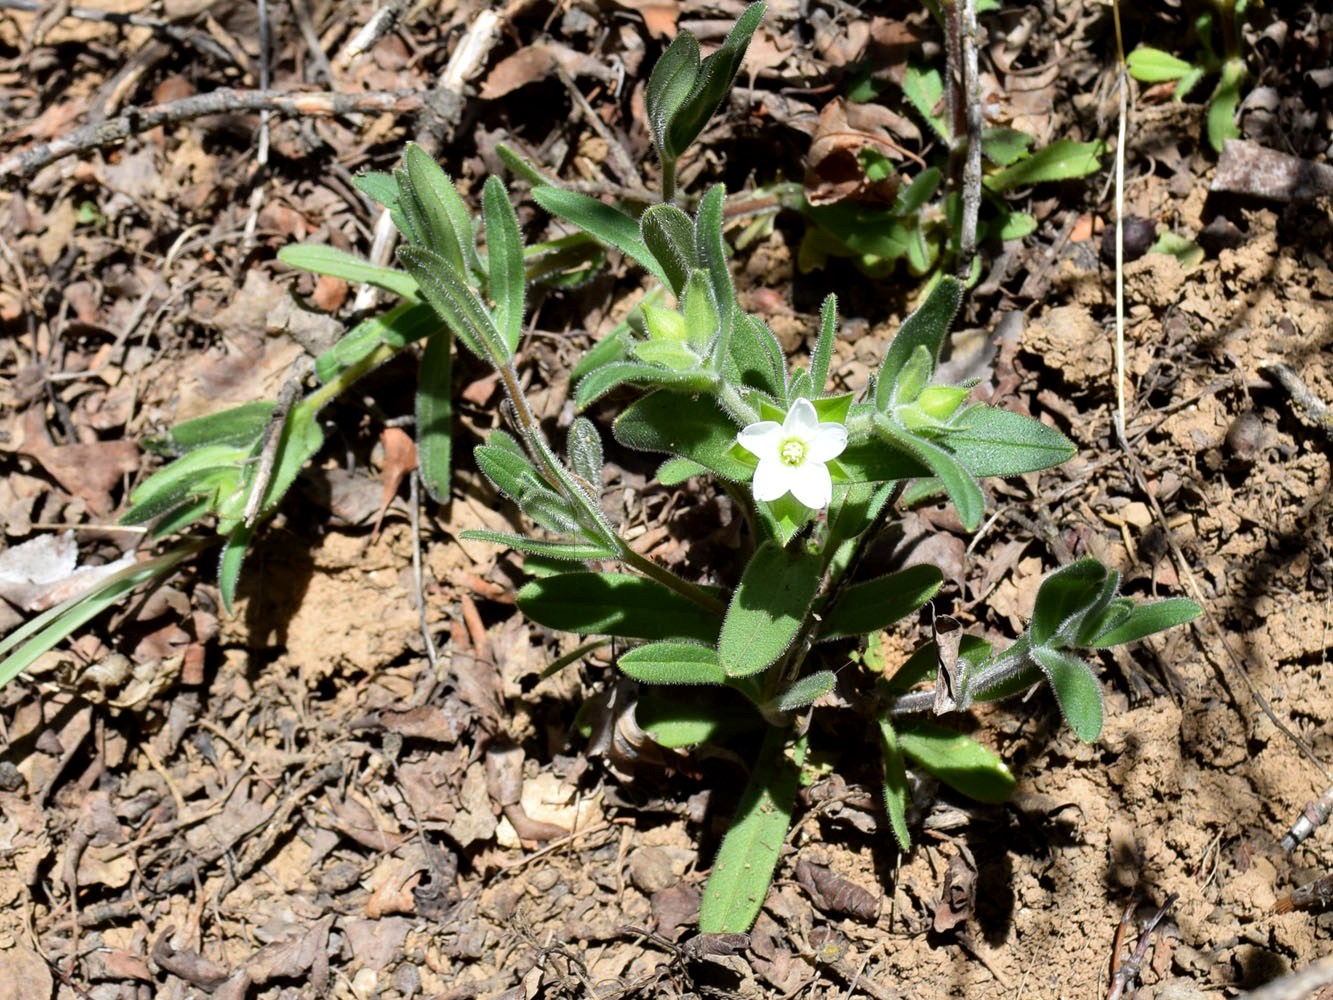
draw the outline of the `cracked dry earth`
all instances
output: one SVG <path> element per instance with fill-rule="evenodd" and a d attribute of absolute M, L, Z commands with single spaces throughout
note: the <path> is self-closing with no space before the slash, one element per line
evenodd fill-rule
<path fill-rule="evenodd" d="M 1180 1000 L 1237 996 L 1327 955 L 1333 920 L 1307 885 L 1333 868 L 1333 838 L 1324 827 L 1291 851 L 1279 841 L 1326 785 L 1333 748 L 1330 438 L 1308 401 L 1333 401 L 1333 224 L 1327 195 L 1299 201 L 1209 192 L 1218 158 L 1200 142 L 1200 109 L 1145 95 L 1127 142 L 1127 210 L 1206 249 L 1197 262 L 1151 253 L 1127 265 L 1128 455 L 1116 444 L 1112 278 L 1096 247 L 1111 208 L 1098 177 L 1023 195 L 1041 227 L 1026 242 L 986 248 L 986 271 L 962 315 L 949 362 L 991 401 L 1047 419 L 1078 444 L 1078 457 L 1058 471 L 988 485 L 990 520 L 970 538 L 942 508 L 909 514 L 897 549 L 941 564 L 952 614 L 998 643 L 1020 633 L 1042 574 L 1085 553 L 1118 568 L 1135 596 L 1193 594 L 1208 608 L 1200 622 L 1102 660 L 1108 724 L 1095 745 L 1077 743 L 1045 693 L 959 721 L 1011 763 L 1019 787 L 1008 805 L 977 808 L 924 783 L 915 790 L 916 848 L 900 856 L 887 833 L 869 744 L 805 788 L 776 882 L 753 932 L 741 941 L 694 937 L 699 891 L 744 774 L 737 760 L 643 755 L 631 765 L 591 753 L 577 711 L 614 725 L 625 693 L 604 650 L 547 677 L 546 668 L 578 643 L 527 624 L 512 606 L 522 567 L 516 554 L 459 538 L 468 527 L 514 530 L 515 519 L 465 457 L 495 422 L 495 382 L 459 363 L 456 485 L 448 506 L 425 504 L 414 535 L 411 496 L 393 480 L 396 419 L 410 412 L 411 361 L 389 363 L 332 415 L 339 433 L 253 551 L 236 617 L 222 616 L 207 556 L 152 593 L 98 619 L 0 695 L 0 995 L 26 1000 L 185 998 L 519 1000 L 595 997 L 1103 998 L 1143 935 L 1138 998 Z M 276 394 L 292 365 L 343 328 L 354 298 L 342 283 L 294 278 L 273 256 L 296 239 L 369 250 L 376 219 L 348 182 L 357 170 L 391 168 L 408 138 L 430 143 L 471 198 L 498 165 L 495 142 L 512 140 L 555 174 L 612 194 L 629 186 L 604 133 L 649 164 L 638 86 L 667 35 L 685 25 L 713 45 L 741 3 L 532 3 L 516 3 L 445 117 L 396 113 L 273 119 L 271 166 L 255 168 L 256 115 L 237 113 L 174 124 L 54 163 L 0 191 L 0 514 L 7 553 L 37 538 L 52 567 L 116 559 L 128 543 L 108 525 L 153 461 L 136 441 L 190 416 Z M 116 11 L 166 17 L 180 32 L 0 9 L 0 141 L 7 156 L 129 107 L 257 81 L 257 10 L 240 2 L 151 7 L 126 0 Z M 736 92 L 685 177 L 691 190 L 800 176 L 818 110 L 866 57 L 884 70 L 940 52 L 929 19 L 907 2 L 869 8 L 774 1 Z M 1109 21 L 1100 5 L 1045 3 L 983 17 L 985 78 L 1006 120 L 1038 137 L 1114 138 Z M 399 27 L 345 66 L 339 56 L 370 4 L 270 6 L 275 88 L 433 88 L 486 4 L 450 2 L 407 10 Z M 849 387 L 875 367 L 919 283 L 863 279 L 841 260 L 811 274 L 795 266 L 803 221 L 792 212 L 735 257 L 743 297 L 794 351 L 808 345 L 823 293 L 837 289 L 845 313 L 834 372 Z M 1316 4 L 1270 3 L 1250 32 L 1257 92 L 1240 119 L 1245 138 L 1322 165 L 1331 124 L 1326 69 L 1333 25 Z M 625 313 L 640 286 L 616 266 L 584 288 L 537 293 L 525 369 L 536 411 L 554 429 L 569 425 L 568 374 L 581 352 Z M 642 458 L 614 453 L 606 500 L 642 552 L 681 566 L 726 544 L 733 511 L 711 495 L 656 488 Z M 21 588 L 5 561 L 4 632 L 54 598 Z M 1182 40 L 1166 11 L 1127 13 L 1130 39 Z M 882 643 L 889 670 L 922 639 L 909 622 Z M 525 200 L 521 219 L 537 239 L 550 223 Z"/>

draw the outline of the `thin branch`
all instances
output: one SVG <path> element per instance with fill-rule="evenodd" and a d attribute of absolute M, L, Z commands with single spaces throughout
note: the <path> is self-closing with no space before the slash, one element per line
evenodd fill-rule
<path fill-rule="evenodd" d="M 265 111 L 288 116 L 337 116 L 356 113 L 386 113 L 406 114 L 419 111 L 431 104 L 432 93 L 411 90 L 375 91 L 361 93 L 250 91 L 223 89 L 157 105 L 131 108 L 117 118 L 76 129 L 63 137 L 38 145 L 0 161 L 0 183 L 15 178 L 26 178 L 53 162 L 68 156 L 111 145 L 154 128 L 218 114 Z"/>

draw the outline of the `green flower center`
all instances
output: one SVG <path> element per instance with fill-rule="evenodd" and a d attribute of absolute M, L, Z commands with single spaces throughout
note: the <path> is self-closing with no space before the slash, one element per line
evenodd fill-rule
<path fill-rule="evenodd" d="M 780 458 L 784 464 L 794 467 L 800 467 L 806 459 L 807 447 L 805 442 L 797 438 L 789 438 L 782 442 L 779 451 Z"/>

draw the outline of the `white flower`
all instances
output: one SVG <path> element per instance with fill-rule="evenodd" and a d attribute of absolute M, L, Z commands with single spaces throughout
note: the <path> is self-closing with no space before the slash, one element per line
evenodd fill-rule
<path fill-rule="evenodd" d="M 761 421 L 745 427 L 737 436 L 737 443 L 760 459 L 751 486 L 758 501 L 775 501 L 789 492 L 805 506 L 816 509 L 826 507 L 832 498 L 832 482 L 826 463 L 840 455 L 847 445 L 848 433 L 844 425 L 831 422 L 821 423 L 814 406 L 808 399 L 798 397 L 781 425 L 774 421 Z"/>

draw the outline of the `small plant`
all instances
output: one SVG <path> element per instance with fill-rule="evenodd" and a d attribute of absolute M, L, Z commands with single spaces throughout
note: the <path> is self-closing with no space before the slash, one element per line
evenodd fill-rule
<path fill-rule="evenodd" d="M 958 189 L 946 183 L 967 139 L 961 115 L 946 113 L 965 104 L 956 67 L 943 74 L 938 67 L 910 64 L 902 79 L 902 97 L 939 142 L 934 156 L 914 169 L 898 166 L 872 142 L 857 149 L 855 170 L 861 180 L 855 191 L 816 204 L 810 191 L 799 206 L 813 224 L 802 241 L 798 263 L 804 271 L 821 268 L 828 257 L 848 257 L 868 276 L 887 276 L 903 261 L 911 274 L 919 276 L 953 268 L 959 260 L 962 202 Z M 981 153 L 985 164 L 977 239 L 1013 240 L 1028 236 L 1037 226 L 1034 217 L 1011 206 L 1003 196 L 1023 187 L 1084 177 L 1098 171 L 1105 144 L 1062 139 L 1034 151 L 1032 137 L 1017 129 L 995 126 L 981 130 Z M 854 85 L 850 100 L 863 101 L 877 97 L 881 88 L 865 78 Z M 953 4 L 929 5 L 946 31 L 958 31 L 952 19 Z M 946 92 L 946 80 L 953 80 L 952 92 Z M 840 176 L 853 168 L 839 165 Z"/>
<path fill-rule="evenodd" d="M 1240 136 L 1235 121 L 1242 85 L 1249 76 L 1241 48 L 1240 22 L 1250 5 L 1249 0 L 1210 0 L 1210 9 L 1202 10 L 1192 21 L 1193 35 L 1199 47 L 1192 63 L 1155 47 L 1139 46 L 1126 57 L 1128 72 L 1138 81 L 1151 84 L 1175 82 L 1174 99 L 1183 101 L 1207 77 L 1216 75 L 1218 79 L 1208 100 L 1206 132 L 1209 143 L 1215 151 L 1220 152 L 1225 141 Z"/>
<path fill-rule="evenodd" d="M 624 336 L 598 344 L 577 370 L 577 406 L 629 398 L 610 429 L 619 446 L 663 455 L 657 482 L 730 493 L 748 521 L 741 553 L 701 577 L 687 577 L 638 553 L 602 509 L 603 434 L 587 416 L 576 416 L 560 449 L 548 440 L 531 412 L 518 375 L 530 262 L 508 191 L 494 176 L 485 182 L 479 228 L 452 182 L 423 150 L 409 145 L 398 171 L 360 178 L 361 187 L 389 210 L 404 239 L 395 268 L 375 268 L 333 251 L 308 249 L 285 256 L 307 267 L 377 284 L 402 298 L 400 305 L 354 329 L 314 366 L 320 386 L 288 406 L 261 402 L 179 425 L 163 444 L 182 454 L 136 490 L 127 519 L 174 533 L 210 516 L 223 543 L 221 592 L 230 604 L 245 548 L 323 439 L 316 416 L 325 404 L 364 372 L 415 341 L 424 340 L 416 412 L 426 480 L 442 493 L 448 461 L 448 361 L 454 341 L 497 372 L 510 424 L 474 450 L 477 466 L 522 512 L 531 528 L 521 533 L 469 532 L 527 555 L 534 576 L 516 595 L 523 614 L 554 630 L 626 640 L 617 668 L 642 686 L 637 722 L 665 746 L 717 744 L 751 762 L 748 783 L 705 887 L 699 926 L 707 932 L 744 932 L 758 914 L 780 856 L 809 754 L 845 747 L 849 733 L 825 726 L 826 707 L 856 713 L 880 751 L 887 813 L 898 845 L 908 848 L 907 769 L 909 764 L 982 801 L 1003 801 L 1015 783 L 1004 763 L 980 743 L 929 720 L 1047 683 L 1076 736 L 1095 740 L 1104 720 L 1099 681 L 1085 652 L 1125 643 L 1192 619 L 1199 609 L 1184 599 L 1137 604 L 1117 594 L 1118 574 L 1090 559 L 1051 573 L 1039 589 L 1029 630 L 1007 649 L 995 652 L 940 615 L 931 640 L 891 677 L 875 666 L 880 631 L 931 601 L 943 579 L 934 565 L 867 573 L 865 554 L 888 522 L 910 504 L 947 497 L 968 530 L 978 527 L 985 507 L 980 479 L 1048 469 L 1074 454 L 1065 436 L 1033 419 L 969 401 L 971 386 L 938 382 L 938 355 L 964 294 L 959 281 L 943 276 L 897 332 L 871 382 L 847 392 L 829 384 L 838 308 L 829 296 L 808 359 L 788 359 L 770 329 L 739 306 L 723 238 L 724 190 L 713 186 L 689 213 L 668 198 L 671 170 L 663 169 L 664 199 L 636 218 L 593 199 L 541 183 L 533 198 L 595 239 L 617 247 L 662 284 L 639 305 Z M 648 105 L 656 142 L 665 158 L 679 157 L 721 99 L 764 9 L 755 3 L 717 54 L 701 61 L 694 40 L 674 42 L 649 80 Z M 34 623 L 27 637 L 49 643 L 76 618 Z M 26 646 L 8 660 L 8 677 L 30 652 Z"/>

